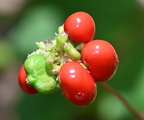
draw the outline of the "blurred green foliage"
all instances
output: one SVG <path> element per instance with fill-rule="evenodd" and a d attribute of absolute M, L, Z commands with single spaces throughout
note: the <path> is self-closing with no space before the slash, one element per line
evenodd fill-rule
<path fill-rule="evenodd" d="M 92 15 L 95 21 L 97 30 L 96 31 L 95 39 L 103 39 L 109 41 L 115 48 L 119 56 L 119 61 L 120 61 L 118 69 L 115 75 L 108 83 L 128 100 L 134 107 L 138 109 L 142 112 L 144 112 L 144 93 L 143 95 L 144 87 L 144 21 L 144 13 L 143 8 L 139 5 L 137 0 L 119 0 L 121 1 L 113 0 L 70 0 L 72 1 L 64 0 L 59 1 L 55 0 L 31 0 L 20 14 L 15 15 L 8 20 L 8 25 L 10 20 L 14 21 L 15 16 L 18 19 L 14 25 L 13 25 L 5 39 L 6 42 L 0 42 L 0 52 L 1 56 L 0 63 L 0 67 L 3 68 L 8 64 L 12 64 L 12 61 L 16 60 L 19 62 L 23 63 L 27 55 L 36 49 L 35 41 L 44 41 L 48 39 L 53 39 L 54 35 L 57 30 L 58 26 L 62 25 L 65 19 L 71 14 L 77 11 L 83 11 L 87 12 Z M 22 94 L 22 98 L 18 100 L 13 109 L 17 114 L 20 120 L 46 120 L 44 119 L 51 120 L 81 120 L 79 119 L 88 120 L 134 120 L 136 119 L 119 100 L 106 91 L 97 83 L 98 89 L 98 94 L 96 100 L 90 105 L 83 107 L 76 106 L 68 102 L 60 92 L 50 95 L 28 95 L 19 90 L 20 94 Z M 5 19 L 3 16 L 1 19 Z M 17 85 L 17 80 L 15 80 L 15 81 Z"/>
<path fill-rule="evenodd" d="M 15 61 L 15 57 L 16 57 L 15 51 L 14 50 L 12 45 L 11 47 L 11 45 L 8 41 L 4 39 L 0 39 L 1 40 L 0 43 L 0 56 L 1 54 L 0 61 L 0 70 L 2 70 L 6 67 L 7 67 Z"/>
<path fill-rule="evenodd" d="M 57 27 L 62 24 L 62 16 L 63 18 L 62 12 L 60 12 L 58 8 L 57 8 L 52 5 L 47 5 L 43 4 L 45 5 L 40 5 L 29 7 L 23 14 L 22 18 L 12 31 L 10 36 L 14 43 L 16 49 L 18 49 L 18 52 L 19 56 L 27 56 L 28 53 L 30 53 L 36 49 L 36 45 L 35 42 L 38 41 L 44 41 L 48 39 L 53 39 L 55 34 L 56 31 L 57 33 Z"/>

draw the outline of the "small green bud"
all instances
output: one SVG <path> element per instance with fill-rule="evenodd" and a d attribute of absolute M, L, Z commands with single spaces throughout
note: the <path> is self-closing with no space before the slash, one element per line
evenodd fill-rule
<path fill-rule="evenodd" d="M 68 56 L 68 57 L 74 61 L 77 61 L 81 59 L 81 55 L 74 47 L 71 43 L 68 43 L 64 45 L 64 50 Z"/>
<path fill-rule="evenodd" d="M 85 44 L 86 43 L 81 43 L 77 45 L 76 48 L 78 50 L 82 50 L 82 49 Z"/>
<path fill-rule="evenodd" d="M 66 44 L 65 43 L 68 39 L 68 35 L 64 34 L 58 34 L 56 38 L 55 38 L 57 42 L 58 43 L 64 45 L 62 44 Z"/>
<path fill-rule="evenodd" d="M 44 42 L 36 42 L 36 43 L 38 47 L 38 49 L 45 49 L 45 45 L 46 46 Z"/>
<path fill-rule="evenodd" d="M 61 26 L 59 26 L 58 29 L 58 33 L 61 34 L 62 33 L 63 35 L 64 31 L 63 25 Z"/>

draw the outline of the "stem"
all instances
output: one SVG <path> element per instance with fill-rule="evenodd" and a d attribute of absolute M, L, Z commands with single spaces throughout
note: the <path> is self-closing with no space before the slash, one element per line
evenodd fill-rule
<path fill-rule="evenodd" d="M 135 110 L 128 102 L 129 101 L 127 101 L 117 92 L 109 85 L 107 83 L 101 82 L 99 84 L 112 94 L 120 100 L 127 108 L 136 118 L 140 120 L 144 120 L 144 116 Z"/>

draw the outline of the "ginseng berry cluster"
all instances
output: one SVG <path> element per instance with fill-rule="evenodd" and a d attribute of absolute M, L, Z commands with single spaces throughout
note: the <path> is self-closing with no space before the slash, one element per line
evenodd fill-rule
<path fill-rule="evenodd" d="M 34 94 L 38 93 L 47 94 L 53 93 L 58 90 L 61 90 L 63 94 L 68 100 L 74 104 L 82 106 L 90 104 L 96 97 L 97 93 L 97 89 L 96 82 L 103 82 L 109 80 L 114 74 L 117 68 L 118 64 L 118 56 L 113 46 L 108 42 L 104 40 L 93 40 L 95 35 L 96 29 L 95 23 L 93 19 L 88 13 L 84 12 L 76 12 L 69 16 L 65 21 L 63 25 L 59 27 L 57 32 L 53 40 L 47 40 L 44 42 L 36 42 L 37 46 L 36 50 L 27 56 L 27 58 L 24 63 L 19 70 L 18 79 L 19 84 L 22 90 L 30 94 Z"/>

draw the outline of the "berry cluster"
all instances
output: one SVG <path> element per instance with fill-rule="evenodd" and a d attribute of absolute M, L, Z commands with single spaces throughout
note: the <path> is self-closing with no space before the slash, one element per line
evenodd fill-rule
<path fill-rule="evenodd" d="M 108 42 L 104 40 L 93 40 L 95 33 L 96 29 L 94 21 L 92 17 L 88 13 L 84 12 L 76 12 L 68 17 L 62 26 L 59 27 L 54 39 L 50 41 L 49 39 L 44 42 L 36 42 L 38 48 L 33 53 L 29 54 L 27 58 L 24 63 L 20 69 L 18 76 L 18 81 L 21 88 L 26 92 L 30 94 L 34 94 L 38 93 L 47 94 L 52 93 L 60 89 L 65 97 L 71 102 L 77 105 L 87 105 L 91 103 L 95 99 L 97 92 L 96 82 L 103 82 L 110 79 L 114 74 L 117 68 L 118 64 L 118 57 L 112 45 Z"/>

